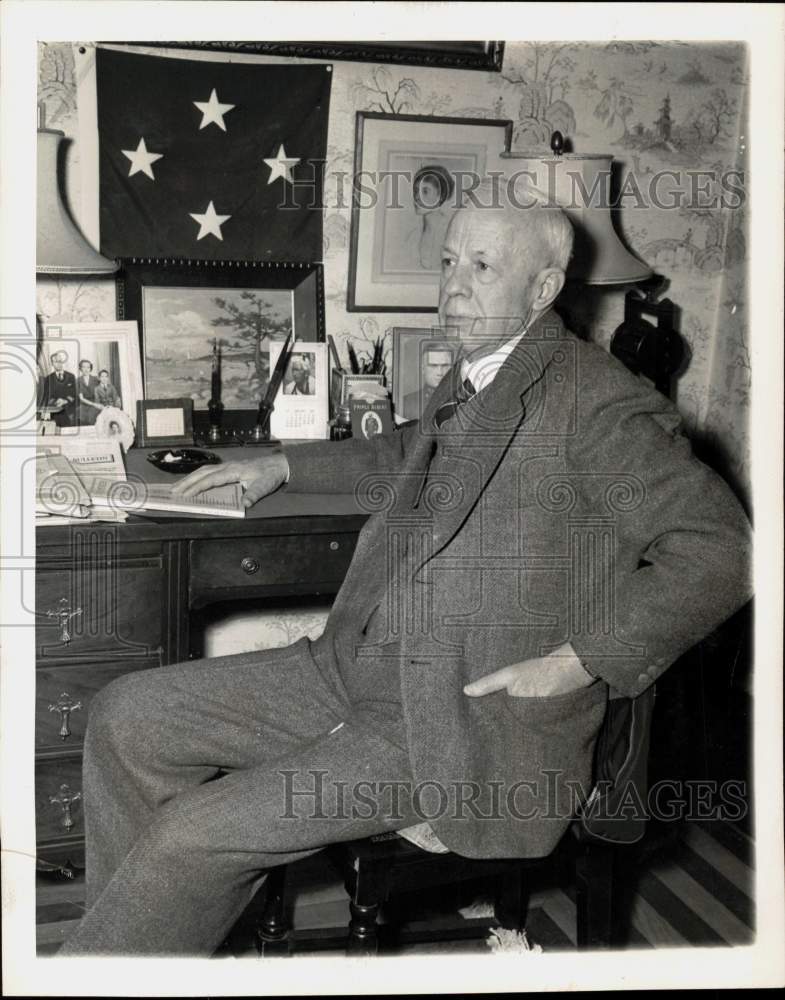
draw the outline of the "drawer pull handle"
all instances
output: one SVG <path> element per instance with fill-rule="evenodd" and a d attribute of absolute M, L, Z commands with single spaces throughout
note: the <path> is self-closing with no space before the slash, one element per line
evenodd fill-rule
<path fill-rule="evenodd" d="M 63 741 L 72 735 L 71 731 L 69 727 L 71 713 L 82 709 L 82 703 L 73 701 L 67 692 L 62 692 L 56 704 L 49 704 L 48 708 L 50 712 L 55 711 L 59 711 L 61 716 L 59 735 Z"/>
<path fill-rule="evenodd" d="M 331 551 L 337 551 L 340 547 L 340 545 L 338 541 L 331 541 L 329 547 Z"/>
<path fill-rule="evenodd" d="M 50 796 L 50 803 L 61 807 L 63 815 L 61 823 L 62 828 L 69 831 L 74 825 L 72 810 L 72 805 L 80 800 L 82 796 L 81 791 L 72 792 L 69 785 L 61 783 L 58 796 Z"/>
<path fill-rule="evenodd" d="M 52 618 L 56 618 L 61 631 L 61 641 L 65 646 L 70 643 L 72 636 L 69 630 L 71 618 L 78 616 L 82 614 L 82 609 L 77 607 L 74 611 L 70 610 L 68 599 L 64 596 L 58 603 L 58 608 L 54 610 L 50 610 L 46 612 L 46 616 Z"/>
<path fill-rule="evenodd" d="M 260 564 L 258 560 L 252 557 L 244 557 L 241 562 L 241 567 L 244 572 L 250 575 L 255 574 L 260 569 Z"/>

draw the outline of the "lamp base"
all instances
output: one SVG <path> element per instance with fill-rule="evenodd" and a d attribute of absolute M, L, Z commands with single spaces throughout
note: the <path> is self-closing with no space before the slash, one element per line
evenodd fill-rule
<path fill-rule="evenodd" d="M 631 290 L 625 297 L 625 308 L 624 321 L 613 334 L 610 345 L 610 352 L 625 364 L 627 368 L 650 379 L 658 390 L 667 396 L 671 397 L 671 380 L 682 365 L 686 351 L 683 339 L 674 328 L 674 304 L 670 299 L 654 300 L 665 281 L 661 278 L 656 278 L 640 289 Z M 656 318 L 656 326 L 644 317 Z"/>

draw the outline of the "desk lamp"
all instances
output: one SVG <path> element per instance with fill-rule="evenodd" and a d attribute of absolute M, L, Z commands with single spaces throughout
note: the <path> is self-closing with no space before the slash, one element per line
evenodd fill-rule
<path fill-rule="evenodd" d="M 552 156 L 509 151 L 500 154 L 502 159 L 519 161 L 534 185 L 563 208 L 573 223 L 575 234 L 574 251 L 566 277 L 592 285 L 607 286 L 630 284 L 640 286 L 626 293 L 624 320 L 613 334 L 610 349 L 629 369 L 650 379 L 661 392 L 670 396 L 670 379 L 680 366 L 684 355 L 684 343 L 673 327 L 674 304 L 669 299 L 655 300 L 665 281 L 625 248 L 612 226 L 609 194 L 612 156 L 605 154 L 573 154 L 564 152 L 564 137 L 557 130 L 551 137 Z M 654 325 L 646 316 L 657 320 Z"/>

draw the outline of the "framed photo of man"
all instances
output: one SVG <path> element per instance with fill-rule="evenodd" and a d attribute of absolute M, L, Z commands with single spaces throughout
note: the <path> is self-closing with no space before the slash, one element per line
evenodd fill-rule
<path fill-rule="evenodd" d="M 500 154 L 509 148 L 513 126 L 510 120 L 470 119 L 358 112 L 356 122 L 355 163 L 350 239 L 347 311 L 406 312 L 429 312 L 437 310 L 442 240 L 453 211 L 461 201 L 463 192 L 473 189 L 487 172 L 501 170 Z"/>
<path fill-rule="evenodd" d="M 99 414 L 106 408 L 121 410 L 132 420 L 136 420 L 136 406 L 143 394 L 138 332 L 136 321 L 109 323 L 45 323 L 38 353 L 39 380 L 37 398 L 40 419 L 52 420 L 62 433 L 94 433 Z"/>
<path fill-rule="evenodd" d="M 455 338 L 440 336 L 438 328 L 418 328 L 394 327 L 393 332 L 393 408 L 397 422 L 420 419 L 435 389 L 450 370 L 457 358 L 459 343 Z"/>

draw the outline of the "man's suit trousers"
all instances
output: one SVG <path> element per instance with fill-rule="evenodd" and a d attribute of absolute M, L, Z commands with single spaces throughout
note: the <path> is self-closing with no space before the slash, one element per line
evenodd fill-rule
<path fill-rule="evenodd" d="M 102 690 L 92 705 L 84 752 L 84 794 L 87 848 L 87 913 L 59 954 L 170 955 L 209 955 L 221 943 L 263 881 L 266 869 L 308 856 L 327 844 L 405 827 L 422 820 L 412 809 L 410 767 L 399 703 L 352 702 L 340 672 L 326 652 L 327 646 L 304 639 L 285 649 L 209 659 L 125 675 Z"/>

